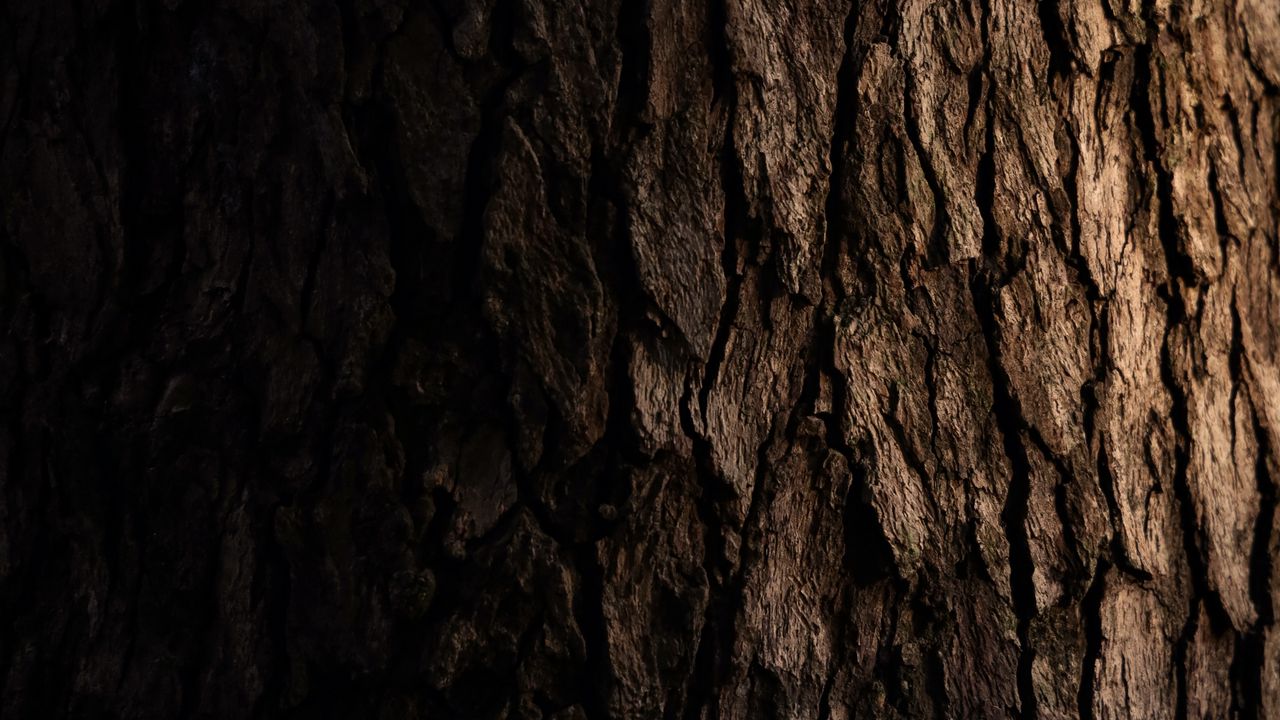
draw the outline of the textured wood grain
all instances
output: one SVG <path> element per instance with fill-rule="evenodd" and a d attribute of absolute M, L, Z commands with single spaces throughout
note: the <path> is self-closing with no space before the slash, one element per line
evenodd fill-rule
<path fill-rule="evenodd" d="M 1256 718 L 1280 715 L 1278 476 L 1280 441 L 1280 10 L 1273 0 L 792 0 L 550 2 L 541 0 L 141 3 L 10 0 L 0 16 L 0 717 L 759 718 Z"/>

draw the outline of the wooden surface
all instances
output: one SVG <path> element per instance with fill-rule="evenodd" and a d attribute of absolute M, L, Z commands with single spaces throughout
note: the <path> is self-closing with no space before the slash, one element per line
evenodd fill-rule
<path fill-rule="evenodd" d="M 1280 9 L 1275 0 L 952 0 L 625 2 L 344 0 L 340 2 L 8 0 L 0 16 L 0 717 L 18 718 L 327 717 L 432 718 L 1200 718 L 1280 716 L 1276 494 L 1280 447 Z"/>

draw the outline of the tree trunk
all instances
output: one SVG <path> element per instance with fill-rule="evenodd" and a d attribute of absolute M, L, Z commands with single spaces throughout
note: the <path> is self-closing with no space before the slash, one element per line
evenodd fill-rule
<path fill-rule="evenodd" d="M 1280 456 L 1280 15 L 1274 0 L 1022 0 L 714 1 L 372 0 L 296 3 L 7 0 L 0 23 L 0 329 L 0 714 L 7 718 L 336 717 L 425 718 L 1196 718 L 1280 716 L 1276 492 Z"/>

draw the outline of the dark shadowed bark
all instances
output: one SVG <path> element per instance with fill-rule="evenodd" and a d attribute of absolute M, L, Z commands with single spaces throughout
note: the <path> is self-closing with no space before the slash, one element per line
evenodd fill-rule
<path fill-rule="evenodd" d="M 0 710 L 3 718 L 348 717 L 411 718 L 1259 718 L 1280 716 L 1276 493 L 1280 456 L 1280 9 L 1274 0 L 707 0 L 342 0 L 338 2 L 7 0 L 0 17 Z"/>

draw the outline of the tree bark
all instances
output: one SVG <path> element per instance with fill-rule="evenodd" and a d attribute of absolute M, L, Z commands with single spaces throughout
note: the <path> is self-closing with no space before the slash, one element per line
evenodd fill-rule
<path fill-rule="evenodd" d="M 1280 17 L 1275 0 L 791 0 L 600 0 L 348 0 L 300 3 L 7 0 L 0 19 L 0 198 L 0 715 L 10 718 L 331 717 L 430 718 L 1199 718 L 1280 716 L 1276 494 L 1280 452 Z"/>

